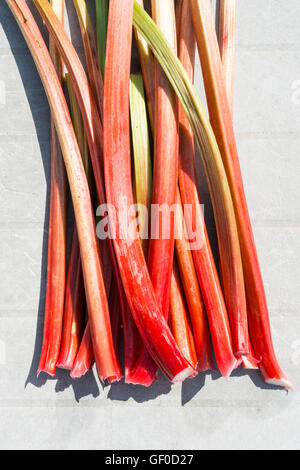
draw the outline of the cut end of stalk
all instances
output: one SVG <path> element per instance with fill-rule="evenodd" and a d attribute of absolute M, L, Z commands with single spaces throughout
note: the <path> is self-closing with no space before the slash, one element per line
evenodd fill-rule
<path fill-rule="evenodd" d="M 286 378 L 284 377 L 276 378 L 272 378 L 268 377 L 263 368 L 264 367 L 260 367 L 260 369 L 266 383 L 272 385 L 276 386 L 281 387 L 288 391 L 294 391 L 295 389 L 294 385 Z"/>
<path fill-rule="evenodd" d="M 246 369 L 251 370 L 255 370 L 259 369 L 259 367 L 260 361 L 256 359 L 251 356 L 243 356 L 242 359 L 243 368 Z"/>
<path fill-rule="evenodd" d="M 92 364 L 89 366 L 81 364 L 79 365 L 78 363 L 78 366 L 76 366 L 72 369 L 70 373 L 70 377 L 73 379 L 79 379 L 83 377 L 88 371 L 92 369 Z"/>
<path fill-rule="evenodd" d="M 90 369 L 86 370 L 84 372 L 76 370 L 72 370 L 70 373 L 70 377 L 73 379 L 79 379 L 83 377 Z"/>
<path fill-rule="evenodd" d="M 148 388 L 149 387 L 153 384 L 153 382 L 157 380 L 157 376 L 156 373 L 153 377 L 153 374 L 146 369 L 142 367 L 137 367 L 132 373 L 126 374 L 126 378 L 125 383 L 130 384 L 136 385 L 140 385 Z"/>
<path fill-rule="evenodd" d="M 57 368 L 65 370 L 72 370 L 72 366 L 73 366 L 72 364 L 62 363 L 57 363 Z"/>
<path fill-rule="evenodd" d="M 242 358 L 237 358 L 235 362 L 232 364 L 232 368 L 227 371 L 227 373 L 223 374 L 224 379 L 225 378 L 229 378 L 234 370 L 238 369 L 242 362 Z"/>
<path fill-rule="evenodd" d="M 284 379 L 265 379 L 265 382 L 268 384 L 277 386 L 282 387 L 288 391 L 294 391 L 295 389 L 294 385 L 289 381 L 288 380 L 283 378 Z"/>
<path fill-rule="evenodd" d="M 288 391 L 294 391 L 295 389 L 294 385 L 282 374 L 281 377 L 278 373 L 278 377 L 270 377 L 270 374 L 267 373 L 263 366 L 264 365 L 260 365 L 260 371 L 266 383 L 272 385 L 286 389 Z"/>
<path fill-rule="evenodd" d="M 117 376 L 113 376 L 109 377 L 106 379 L 109 384 L 114 384 L 112 383 L 118 382 L 123 378 L 123 374 L 121 374 Z"/>
<path fill-rule="evenodd" d="M 173 383 L 182 382 L 186 380 L 187 378 L 191 378 L 195 376 L 195 369 L 191 367 L 187 367 L 187 368 L 183 370 L 174 377 L 171 381 Z"/>

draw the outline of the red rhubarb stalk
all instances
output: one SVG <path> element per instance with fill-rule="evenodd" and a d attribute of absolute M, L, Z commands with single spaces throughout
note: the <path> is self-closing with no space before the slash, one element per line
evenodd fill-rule
<path fill-rule="evenodd" d="M 123 328 L 126 335 L 128 348 L 125 347 L 125 355 L 127 359 L 125 369 L 125 373 L 132 368 L 136 355 L 135 349 L 131 343 L 131 338 L 136 337 L 136 327 L 133 321 L 130 317 L 126 298 L 118 270 L 116 259 L 113 250 L 112 241 L 108 239 L 107 243 L 116 283 L 118 289 L 123 321 Z M 87 93 L 85 95 L 85 101 L 80 101 L 83 116 L 87 116 L 87 120 L 89 128 L 85 128 L 89 136 L 90 128 L 94 122 L 94 129 L 97 134 L 94 143 L 98 148 L 90 149 L 95 174 L 99 200 L 101 204 L 104 203 L 104 193 L 102 173 L 102 125 L 92 100 L 90 104 L 91 110 L 85 110 Z M 85 47 L 85 52 L 89 75 L 91 83 L 102 82 L 102 77 L 97 63 L 98 59 L 94 54 L 95 43 L 91 26 L 86 7 L 86 2 L 83 0 L 76 0 L 77 4 L 77 10 L 80 21 L 83 40 Z M 78 356 L 75 361 L 74 368 L 77 368 L 77 358 L 80 362 L 79 370 L 81 375 L 84 375 L 84 364 L 89 365 L 89 360 L 81 360 L 85 356 L 89 359 L 91 354 L 92 345 L 88 343 L 89 335 L 85 334 L 83 339 L 83 343 Z M 74 82 L 78 77 L 78 70 L 76 70 L 80 65 L 73 60 L 69 64 Z M 72 46 L 64 37 L 64 41 L 60 41 L 61 46 L 69 57 Z M 102 240 L 100 247 L 102 255 L 101 259 L 103 262 L 108 261 L 107 250 Z M 98 101 L 98 108 L 102 117 L 103 103 L 103 92 L 97 93 Z M 54 29 L 56 37 L 60 40 L 59 31 L 55 22 L 51 24 Z M 82 79 L 84 74 L 82 66 L 80 72 Z M 107 273 L 107 266 L 103 266 L 104 272 Z M 87 324 L 86 330 L 87 332 L 89 327 Z M 104 59 L 102 56 L 102 63 Z M 94 91 L 96 87 L 94 84 Z M 107 278 L 108 274 L 104 277 Z"/>
<path fill-rule="evenodd" d="M 63 59 L 71 80 L 82 115 L 93 167 L 98 196 L 100 204 L 105 203 L 105 196 L 103 176 L 102 172 L 103 152 L 103 129 L 96 103 L 90 88 L 89 83 L 81 62 L 71 42 L 47 0 L 33 0 L 46 25 Z"/>
<path fill-rule="evenodd" d="M 128 233 L 128 225 L 122 214 L 120 203 L 126 201 L 127 206 L 131 207 L 134 203 L 131 180 L 129 116 L 129 85 L 132 31 L 133 1 L 111 0 L 109 14 L 105 76 L 104 111 L 104 161 L 107 198 L 109 205 L 114 208 L 115 215 L 110 209 L 110 222 L 114 236 L 114 245 L 124 287 L 130 308 L 139 331 L 151 355 L 171 381 L 181 381 L 193 374 L 193 369 L 180 352 L 158 305 L 148 271 L 136 225 L 134 233 Z"/>
<path fill-rule="evenodd" d="M 120 300 L 119 302 L 118 290 L 115 283 L 112 281 L 109 300 L 110 313 L 112 329 L 113 340 L 114 342 L 115 350 L 118 351 L 120 342 L 121 334 L 121 324 L 122 322 L 121 317 Z"/>
<path fill-rule="evenodd" d="M 232 285 L 236 287 L 234 280 L 235 276 L 240 286 L 242 273 L 240 269 L 240 255 L 237 229 L 233 205 L 225 171 L 216 140 L 204 109 L 184 68 L 168 44 L 163 35 L 145 11 L 135 2 L 134 9 L 134 25 L 148 42 L 155 56 L 159 61 L 178 96 L 187 115 L 197 143 L 207 178 L 214 211 L 220 248 L 228 258 L 228 267 L 233 276 Z M 222 345 L 215 345 L 221 347 L 222 353 L 219 358 L 221 366 L 220 370 L 224 376 L 228 376 L 240 361 L 234 357 L 232 352 L 230 331 L 227 317 L 221 317 L 220 321 L 226 334 L 221 336 L 218 329 L 212 330 L 212 335 L 220 339 Z M 200 232 L 200 241 L 204 239 L 204 235 Z M 211 301 L 212 296 L 206 300 Z"/>
<path fill-rule="evenodd" d="M 65 289 L 66 236 L 67 197 L 66 188 L 66 179 L 65 170 L 58 139 L 56 133 L 53 119 L 51 115 L 50 122 L 51 175 L 50 213 L 49 224 L 47 284 L 43 343 L 38 370 L 38 374 L 43 371 L 53 376 L 56 372 L 56 366 L 61 342 Z M 61 82 L 63 78 L 63 64 L 52 40 L 50 40 L 49 44 L 50 54 Z M 52 7 L 62 23 L 64 19 L 64 0 L 51 0 Z"/>
<path fill-rule="evenodd" d="M 232 336 L 234 354 L 239 355 L 249 354 L 249 341 L 245 289 L 243 275 L 243 270 L 239 242 L 238 238 L 235 244 L 232 248 L 233 252 L 232 263 L 229 264 L 226 247 L 220 245 L 220 238 L 219 240 L 219 248 L 220 266 L 224 295 L 229 317 Z M 194 20 L 200 17 L 196 13 L 198 5 L 204 11 L 208 4 L 206 0 L 203 2 L 191 1 L 190 3 L 192 14 Z M 200 54 L 202 61 L 205 53 L 201 48 L 201 44 L 200 40 L 201 34 L 199 30 L 200 26 L 198 21 L 194 22 L 194 28 Z M 209 94 L 214 92 L 210 87 L 210 93 L 207 87 L 205 92 L 209 93 L 208 99 L 208 105 L 213 100 Z M 221 152 L 224 150 L 218 138 L 219 134 L 216 134 L 217 141 Z M 207 75 L 204 68 L 204 77 L 205 85 L 208 85 Z M 217 228 L 220 221 L 216 220 Z M 216 34 L 214 29 L 215 42 L 216 40 Z M 219 49 L 217 53 L 220 59 Z M 216 130 L 212 123 L 213 130 Z M 227 97 L 225 98 L 228 105 Z M 212 21 L 212 17 L 209 19 Z"/>
<path fill-rule="evenodd" d="M 198 370 L 206 370 L 213 367 L 211 359 L 210 346 L 210 339 L 203 305 L 196 275 L 195 278 L 191 278 L 191 273 L 195 274 L 192 257 L 188 240 L 184 240 L 176 239 L 176 245 L 178 260 L 181 267 L 181 275 L 184 277 L 183 282 L 185 289 L 185 294 L 188 298 L 188 304 L 192 318 L 193 325 L 198 356 Z M 154 76 L 154 61 L 153 54 L 147 44 L 147 54 L 140 54 L 140 58 L 145 86 L 147 92 L 149 115 L 153 116 L 155 113 L 154 107 L 155 103 Z M 141 353 L 138 363 L 138 367 L 148 371 L 150 376 L 154 379 L 156 375 L 156 371 L 148 360 L 148 354 L 145 348 Z M 177 211 L 176 218 L 176 224 L 183 225 L 183 219 L 182 211 Z M 136 33 L 138 45 L 142 40 L 141 47 L 145 48 L 146 43 L 140 34 Z M 177 2 L 176 21 L 178 17 L 178 5 L 182 2 Z M 150 118 L 153 134 L 155 133 L 153 123 Z M 141 185 L 144 189 L 148 186 L 145 183 Z M 139 5 L 143 5 L 143 1 L 138 1 Z"/>
<path fill-rule="evenodd" d="M 130 82 L 130 108 L 134 170 L 135 201 L 138 206 L 138 220 L 139 232 L 144 253 L 146 260 L 147 257 L 149 242 L 148 236 L 149 230 L 152 190 L 152 168 L 147 113 L 143 80 L 141 74 L 131 75 Z M 136 332 L 129 337 L 124 328 L 125 354 L 125 368 L 127 361 L 128 365 L 125 375 L 126 382 L 150 386 L 156 378 L 157 370 L 157 365 L 153 360 L 141 339 L 140 335 L 135 326 Z M 127 348 L 135 351 L 135 355 L 130 354 L 134 361 L 130 368 L 126 353 Z M 128 317 L 126 322 L 131 326 L 131 331 L 134 332 L 132 315 L 128 308 Z"/>
<path fill-rule="evenodd" d="M 58 367 L 71 370 L 79 348 L 83 331 L 85 310 L 84 306 L 85 302 L 83 276 L 81 264 L 79 242 L 76 227 L 74 225 L 70 251 L 66 287 L 62 339 L 59 358 L 57 364 Z M 90 181 L 90 167 L 88 151 L 85 138 L 82 119 L 73 88 L 68 74 L 65 75 L 65 82 L 67 87 L 69 99 L 72 120 L 80 151 L 83 159 L 84 166 L 88 181 Z"/>
<path fill-rule="evenodd" d="M 178 190 L 176 220 L 176 255 L 182 283 L 192 324 L 198 361 L 198 372 L 215 369 L 212 358 L 211 349 L 211 341 L 206 314 L 199 286 L 192 253 L 182 207 L 182 204 L 179 191 Z"/>
<path fill-rule="evenodd" d="M 183 205 L 191 209 L 185 213 L 185 219 L 189 240 L 196 243 L 195 233 L 198 238 L 199 247 L 195 246 L 191 253 L 193 257 L 208 318 L 213 345 L 218 366 L 222 374 L 226 376 L 235 366 L 236 361 L 232 352 L 230 327 L 228 321 L 228 317 L 208 236 L 198 194 L 194 144 L 194 136 L 188 119 L 180 103 L 178 110 L 179 128 L 179 181 Z M 178 41 L 179 49 L 179 58 L 192 81 L 194 77 L 195 39 L 188 2 L 184 1 L 182 7 Z M 203 341 L 208 351 L 209 348 L 209 339 L 206 331 L 202 329 Z M 196 319 L 195 309 L 197 304 L 194 303 L 193 311 Z M 199 351 L 200 344 L 196 350 Z"/>
<path fill-rule="evenodd" d="M 116 287 L 115 283 L 112 283 L 111 288 L 109 302 L 110 315 L 112 331 L 113 339 L 117 358 L 119 362 L 119 367 L 121 368 L 119 352 L 119 348 L 121 333 L 121 312 L 118 292 L 118 288 Z M 108 381 L 110 384 L 111 382 L 109 379 Z"/>
<path fill-rule="evenodd" d="M 40 13 L 62 56 L 69 73 L 76 95 L 78 104 L 81 110 L 93 168 L 98 197 L 100 204 L 105 204 L 106 202 L 102 169 L 103 163 L 103 129 L 97 107 L 84 70 L 79 58 L 73 46 L 49 4 L 46 0 L 34 0 L 35 5 Z M 107 240 L 109 251 L 114 268 L 115 273 L 117 269 L 114 265 L 116 262 L 114 257 L 112 244 L 110 239 Z M 100 339 L 97 335 L 92 324 L 91 327 L 91 334 L 93 341 L 93 346 L 95 351 L 95 346 L 94 341 L 98 342 Z M 119 370 L 118 378 L 121 373 Z M 97 364 L 97 357 L 95 357 L 96 361 Z"/>
<path fill-rule="evenodd" d="M 101 268 L 98 243 L 91 199 L 80 152 L 72 125 L 66 101 L 54 67 L 44 41 L 28 7 L 25 0 L 5 0 L 15 17 L 31 52 L 47 95 L 63 155 L 68 177 L 73 203 L 79 240 L 87 301 L 89 313 L 93 327 L 95 341 L 93 337 L 94 350 L 97 363 L 98 372 L 101 379 L 114 376 L 119 379 L 120 373 L 115 356 L 110 324 L 109 314 Z"/>
<path fill-rule="evenodd" d="M 81 265 L 79 243 L 76 229 L 74 227 L 73 232 L 68 269 L 68 273 L 66 287 L 64 312 L 63 329 L 62 339 L 59 357 L 57 363 L 57 367 L 71 370 L 81 342 L 82 335 L 84 324 L 84 304 L 85 297 L 84 292 L 83 275 Z"/>
<path fill-rule="evenodd" d="M 196 371 L 197 367 L 197 356 L 192 330 L 189 319 L 179 274 L 176 259 L 174 263 L 171 282 L 170 308 L 169 321 L 170 327 L 176 341 L 181 351 L 186 358 Z"/>
<path fill-rule="evenodd" d="M 229 104 L 231 109 L 231 113 L 233 117 L 234 93 L 234 73 L 235 51 L 235 44 L 236 0 L 220 0 L 219 25 L 219 44 L 223 70 Z M 242 356 L 242 363 L 244 368 L 249 369 L 258 369 L 258 361 L 254 359 L 254 351 L 249 337 L 250 355 L 248 356 Z"/>
<path fill-rule="evenodd" d="M 177 0 L 176 3 L 175 18 L 176 16 L 176 24 L 177 40 L 178 38 L 177 44 L 178 50 L 179 48 L 179 39 L 181 23 L 182 12 L 182 8 L 184 0 Z"/>
<path fill-rule="evenodd" d="M 78 379 L 85 375 L 91 368 L 94 360 L 94 355 L 93 346 L 90 327 L 89 322 L 86 326 L 80 345 L 79 349 L 70 374 L 71 378 Z"/>
<path fill-rule="evenodd" d="M 235 37 L 236 15 L 236 0 L 220 0 L 219 23 L 219 45 L 224 76 L 228 99 L 231 110 L 233 112 L 234 92 L 234 69 L 235 47 Z"/>
<path fill-rule="evenodd" d="M 159 61 L 179 98 L 189 119 L 200 153 L 208 181 L 215 217 L 218 222 L 217 226 L 220 245 L 228 253 L 230 266 L 235 266 L 235 261 L 239 254 L 236 250 L 238 245 L 238 237 L 232 201 L 224 168 L 216 140 L 203 107 L 185 70 L 166 41 L 163 35 L 143 9 L 135 1 L 134 8 L 134 25 L 150 45 L 155 56 Z M 220 371 L 227 378 L 235 367 L 241 362 L 235 358 L 232 351 L 231 334 L 223 298 L 221 293 L 221 299 L 217 298 L 217 302 L 223 304 L 222 316 L 219 317 L 217 322 L 210 323 L 212 337 L 215 338 L 215 353 Z M 209 306 L 216 302 L 215 294 L 208 291 L 209 297 L 204 299 Z M 197 235 L 198 239 L 203 245 L 204 235 L 201 231 Z M 215 276 L 219 284 L 216 272 Z M 220 335 L 220 327 L 222 332 Z"/>
<path fill-rule="evenodd" d="M 168 318 L 171 279 L 174 251 L 174 214 L 170 213 L 176 202 L 178 175 L 178 136 L 175 94 L 167 78 L 161 69 L 159 64 L 155 60 L 155 105 L 154 128 L 154 157 L 152 207 L 157 207 L 157 214 L 151 213 L 151 234 L 155 233 L 155 237 L 151 237 L 149 244 L 148 261 L 148 268 L 158 303 L 165 318 Z M 175 53 L 177 48 L 174 1 L 170 0 L 152 0 L 152 14 L 155 22 L 165 35 Z M 160 209 L 166 209 L 166 213 L 160 214 Z M 163 228 L 165 223 L 168 228 Z M 169 233 L 163 233 L 166 229 Z"/>
<path fill-rule="evenodd" d="M 284 375 L 277 361 L 273 347 L 269 317 L 265 293 L 246 200 L 236 144 L 230 107 L 228 101 L 217 39 L 212 16 L 210 0 L 190 0 L 190 4 L 193 18 L 194 26 L 203 72 L 210 118 L 213 129 L 219 144 L 230 187 L 236 214 L 243 264 L 245 283 L 248 305 L 248 315 L 251 337 L 256 358 L 261 359 L 260 370 L 267 383 L 279 385 L 291 390 L 292 385 Z"/>

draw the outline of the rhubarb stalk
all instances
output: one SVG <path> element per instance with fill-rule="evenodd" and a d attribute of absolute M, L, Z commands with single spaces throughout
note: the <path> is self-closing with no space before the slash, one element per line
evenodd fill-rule
<path fill-rule="evenodd" d="M 68 177 L 73 202 L 80 247 L 87 302 L 92 325 L 94 350 L 97 363 L 98 372 L 101 379 L 114 376 L 118 380 L 120 373 L 115 356 L 104 283 L 102 275 L 98 243 L 91 199 L 78 144 L 72 125 L 66 101 L 54 67 L 44 41 L 28 7 L 25 0 L 5 0 L 15 17 L 31 52 L 47 95 L 63 155 Z"/>
<path fill-rule="evenodd" d="M 70 374 L 71 378 L 78 379 L 85 375 L 91 368 L 94 360 L 94 354 L 91 333 L 89 322 L 86 326 L 80 345 L 79 349 Z"/>
<path fill-rule="evenodd" d="M 276 358 L 272 341 L 270 323 L 264 287 L 246 200 L 236 144 L 231 113 L 226 90 L 218 44 L 209 0 L 190 0 L 194 26 L 204 76 L 204 80 L 211 123 L 220 146 L 223 160 L 233 200 L 238 227 L 248 305 L 248 317 L 251 337 L 256 357 L 261 360 L 260 369 L 266 382 L 292 389 L 292 385 L 283 374 Z"/>
<path fill-rule="evenodd" d="M 84 316 L 85 310 L 84 308 L 85 300 L 83 276 L 81 265 L 79 242 L 76 226 L 74 226 L 72 236 L 68 268 L 65 297 L 62 339 L 59 358 L 57 364 L 58 367 L 71 370 L 80 345 L 84 324 Z M 89 157 L 84 132 L 82 119 L 73 88 L 68 74 L 65 75 L 65 82 L 67 87 L 69 99 L 72 120 L 80 151 L 83 159 L 84 166 L 88 181 L 88 183 L 90 179 L 89 170 L 90 172 Z"/>
<path fill-rule="evenodd" d="M 216 218 L 217 232 L 218 232 L 219 252 L 221 276 L 226 306 L 228 311 L 231 329 L 234 353 L 238 356 L 249 354 L 249 341 L 247 315 L 246 299 L 240 248 L 239 244 L 239 240 L 237 237 L 231 248 L 232 252 L 230 254 L 232 260 L 228 259 L 228 249 L 221 243 L 219 232 L 221 228 L 218 229 L 218 225 L 220 221 Z M 197 23 L 194 27 L 196 39 L 200 38 Z M 191 2 L 192 8 L 192 13 L 195 9 L 194 5 L 198 2 Z M 217 142 L 220 143 L 218 137 L 216 134 Z M 202 6 L 207 2 L 200 2 Z M 221 152 L 223 150 L 221 145 Z M 212 98 L 210 96 L 208 100 Z"/>
<path fill-rule="evenodd" d="M 44 332 L 42 348 L 38 370 L 38 374 L 42 371 L 46 372 L 50 375 L 55 375 L 56 369 L 56 365 L 59 353 L 61 341 L 65 291 L 66 236 L 67 199 L 65 170 L 58 139 L 56 134 L 53 117 L 51 115 L 50 122 L 51 175 L 50 213 L 49 224 L 48 249 L 48 260 L 47 283 L 46 300 L 44 322 Z M 58 52 L 52 40 L 50 40 L 49 45 L 50 53 L 61 83 L 63 79 L 63 65 Z M 64 16 L 64 0 L 51 0 L 51 4 L 59 19 L 63 24 Z"/>
<path fill-rule="evenodd" d="M 196 371 L 197 368 L 197 354 L 195 349 L 195 345 L 191 327 L 188 315 L 185 301 L 176 261 L 175 259 L 172 274 L 171 284 L 170 307 L 169 322 L 171 330 L 179 347 L 183 354 Z"/>
<path fill-rule="evenodd" d="M 151 126 L 152 132 L 154 129 L 154 121 L 155 99 L 155 83 L 154 62 L 154 58 L 151 49 L 147 43 L 135 28 L 135 36 L 138 49 L 139 56 L 143 77 L 146 94 L 147 98 L 149 118 Z M 144 0 L 137 0 L 138 3 L 144 8 Z"/>
<path fill-rule="evenodd" d="M 220 0 L 219 23 L 219 45 L 224 76 L 227 92 L 228 101 L 232 111 L 233 111 L 234 94 L 234 68 L 235 46 L 236 4 L 236 0 Z"/>
<path fill-rule="evenodd" d="M 206 317 L 196 275 L 194 269 L 193 260 L 190 251 L 190 247 L 188 239 L 183 240 L 176 238 L 175 243 L 179 264 L 181 268 L 181 274 L 186 296 L 192 319 L 196 345 L 198 356 L 198 370 L 206 370 L 213 367 L 211 358 L 210 345 L 210 339 Z M 154 115 L 155 96 L 154 87 L 154 60 L 153 55 L 148 45 L 139 33 L 136 34 L 138 45 L 141 41 L 141 45 L 145 48 L 147 44 L 147 54 L 140 54 L 140 58 L 145 86 L 147 93 L 148 108 L 150 117 Z M 148 354 L 145 349 L 141 354 L 138 363 L 143 369 L 147 369 L 146 363 Z M 184 225 L 182 211 L 176 210 L 176 218 L 175 223 L 181 227 Z M 176 9 L 176 22 L 179 14 L 178 10 L 182 2 L 177 2 Z M 153 133 L 154 135 L 154 125 L 150 118 Z M 154 379 L 155 369 L 152 369 L 152 374 Z M 143 1 L 139 0 L 138 3 L 143 6 Z M 151 364 L 148 365 L 150 374 Z M 182 201 L 177 202 L 177 207 Z M 181 326 L 185 329 L 185 323 Z"/>
<path fill-rule="evenodd" d="M 132 313 L 140 333 L 151 355 L 171 381 L 181 381 L 193 374 L 193 369 L 180 352 L 158 305 L 149 275 L 137 229 L 137 224 L 133 226 L 132 233 L 128 232 L 129 227 L 122 213 L 122 204 L 125 200 L 128 208 L 134 205 L 131 180 L 129 118 L 129 85 L 132 31 L 133 0 L 126 2 L 122 0 L 110 0 L 105 75 L 104 114 L 104 161 L 107 198 L 110 210 L 110 222 L 114 236 L 114 246 L 127 299 Z"/>
<path fill-rule="evenodd" d="M 183 212 L 181 198 L 178 190 L 177 202 L 176 223 L 175 235 L 176 233 L 176 255 L 181 279 L 192 324 L 198 361 L 198 371 L 200 372 L 215 368 L 213 364 L 211 349 L 211 341 L 206 314 L 199 286 L 188 234 Z M 217 322 L 217 309 L 215 312 L 215 322 Z"/>
<path fill-rule="evenodd" d="M 98 59 L 97 44 L 92 24 L 89 15 L 85 0 L 73 0 L 76 10 L 80 26 L 81 32 L 85 53 L 86 62 L 92 91 L 95 98 L 96 98 L 100 117 L 102 119 L 103 109 L 103 92 L 104 88 L 102 75 Z"/>
<path fill-rule="evenodd" d="M 154 146 L 153 189 L 152 207 L 157 207 L 157 214 L 151 214 L 151 232 L 157 234 L 150 239 L 148 257 L 148 268 L 158 303 L 166 320 L 168 317 L 171 279 L 174 251 L 174 213 L 171 212 L 176 203 L 178 176 L 178 137 L 176 103 L 175 94 L 167 78 L 161 69 L 159 64 L 155 60 L 155 89 Z M 175 53 L 176 53 L 177 47 L 174 0 L 152 0 L 152 14 L 155 22 L 165 35 Z M 167 212 L 162 214 L 163 224 L 161 224 L 160 210 L 165 208 Z M 168 227 L 168 234 L 164 233 L 164 221 Z"/>
<path fill-rule="evenodd" d="M 135 2 L 134 7 L 134 25 L 148 42 L 164 70 L 179 98 L 189 119 L 194 134 L 196 139 L 207 177 L 217 225 L 219 243 L 225 253 L 230 257 L 228 265 L 234 267 L 239 266 L 240 258 L 237 229 L 234 211 L 230 192 L 225 171 L 217 143 L 208 119 L 191 82 L 181 63 L 170 48 L 159 30 L 146 12 Z M 219 324 L 210 324 L 212 336 L 220 341 L 215 341 L 216 346 L 215 353 L 220 370 L 224 376 L 228 376 L 239 362 L 232 354 L 231 336 L 227 316 L 223 315 L 219 320 L 224 334 L 219 334 Z M 215 302 L 215 296 L 210 295 L 206 301 Z M 205 238 L 200 234 L 202 240 Z"/>
<path fill-rule="evenodd" d="M 134 165 L 135 199 L 137 204 L 139 232 L 145 257 L 147 259 L 149 243 L 149 229 L 152 193 L 152 166 L 150 150 L 150 144 L 146 105 L 143 79 L 140 74 L 131 75 L 130 82 L 130 109 Z M 133 370 L 131 370 L 130 381 L 134 383 L 139 383 L 145 386 L 150 386 L 157 376 L 157 365 L 153 360 L 144 344 L 136 338 L 136 342 L 135 347 L 138 352 Z M 139 42 L 143 40 L 139 35 Z M 151 65 L 150 60 L 147 64 Z"/>
<path fill-rule="evenodd" d="M 235 51 L 235 46 L 236 0 L 220 0 L 219 23 L 219 44 L 222 64 L 228 99 L 232 115 L 233 117 L 234 93 L 234 73 Z M 250 355 L 248 356 L 242 356 L 242 363 L 244 368 L 251 369 L 258 369 L 258 362 L 254 357 L 254 351 L 249 337 Z"/>
<path fill-rule="evenodd" d="M 108 16 L 109 4 L 109 0 L 95 0 L 96 16 L 97 41 L 98 53 L 99 61 L 103 78 L 104 78 L 105 64 L 106 51 L 107 31 Z"/>

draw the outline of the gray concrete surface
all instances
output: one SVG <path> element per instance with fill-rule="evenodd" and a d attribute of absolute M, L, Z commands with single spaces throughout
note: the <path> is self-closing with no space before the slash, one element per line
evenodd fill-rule
<path fill-rule="evenodd" d="M 163 377 L 148 390 L 121 383 L 104 389 L 91 371 L 82 381 L 72 382 L 66 372 L 60 371 L 54 379 L 35 377 L 42 332 L 47 244 L 47 213 L 49 194 L 49 110 L 42 87 L 29 53 L 4 0 L 0 4 L 0 299 L 0 449 L 11 449 L 152 449 L 208 449 L 235 448 L 300 449 L 300 400 L 299 396 L 300 334 L 299 304 L 300 300 L 300 198 L 299 181 L 300 159 L 300 5 L 298 0 L 238 0 L 235 112 L 235 124 L 243 174 L 269 303 L 274 342 L 283 368 L 296 386 L 296 392 L 291 394 L 264 384 L 258 373 L 238 371 L 227 382 L 216 373 L 202 375 L 181 385 L 170 385 Z M 196 84 L 201 94 L 201 73 L 197 65 Z M 76 23 L 72 22 L 73 37 L 77 38 Z M 71 0 L 67 0 L 68 12 L 72 16 Z"/>

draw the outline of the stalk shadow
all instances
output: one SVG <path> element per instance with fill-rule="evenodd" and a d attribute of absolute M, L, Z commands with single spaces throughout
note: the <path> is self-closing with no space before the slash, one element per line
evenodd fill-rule
<path fill-rule="evenodd" d="M 147 388 L 140 385 L 126 384 L 123 379 L 118 383 L 112 385 L 108 393 L 108 399 L 115 401 L 120 401 L 125 402 L 132 398 L 135 402 L 140 403 L 144 403 L 155 399 L 161 395 L 167 395 L 171 391 L 172 385 L 159 371 L 158 375 L 158 379 L 151 386 Z"/>
<path fill-rule="evenodd" d="M 232 372 L 231 377 L 239 377 L 248 376 L 251 380 L 255 386 L 263 390 L 278 390 L 282 391 L 282 387 L 270 384 L 267 384 L 264 380 L 259 370 L 244 369 L 240 366 L 239 368 Z"/>
<path fill-rule="evenodd" d="M 41 83 L 40 90 L 32 90 L 32 82 L 38 82 L 39 78 L 33 61 L 29 52 L 24 53 L 23 47 L 26 51 L 26 44 L 16 22 L 13 17 L 7 5 L 3 1 L 0 7 L 0 22 L 2 27 L 11 46 L 11 51 L 19 71 L 28 103 L 30 107 L 35 127 L 42 158 L 47 188 L 45 206 L 44 228 L 42 244 L 42 255 L 38 312 L 43 312 L 44 309 L 46 286 L 47 253 L 50 194 L 50 160 L 49 137 L 49 108 L 46 97 Z M 40 318 L 38 314 L 36 326 L 36 332 L 34 349 L 32 361 L 27 379 L 25 385 L 32 383 L 36 386 L 40 387 L 46 382 L 45 378 L 36 379 L 37 364 L 41 349 Z M 46 33 L 38 14 L 34 7 L 31 10 L 40 27 L 44 37 L 46 38 Z M 28 5 L 32 7 L 32 1 L 28 1 Z M 28 75 L 28 70 L 32 71 Z"/>
<path fill-rule="evenodd" d="M 181 398 L 181 402 L 182 406 L 184 406 L 192 400 L 202 389 L 205 386 L 206 378 L 209 375 L 214 376 L 212 375 L 216 374 L 216 376 L 215 380 L 221 377 L 217 372 L 211 371 L 207 371 L 205 372 L 199 373 L 195 378 L 186 380 L 182 385 Z"/>

